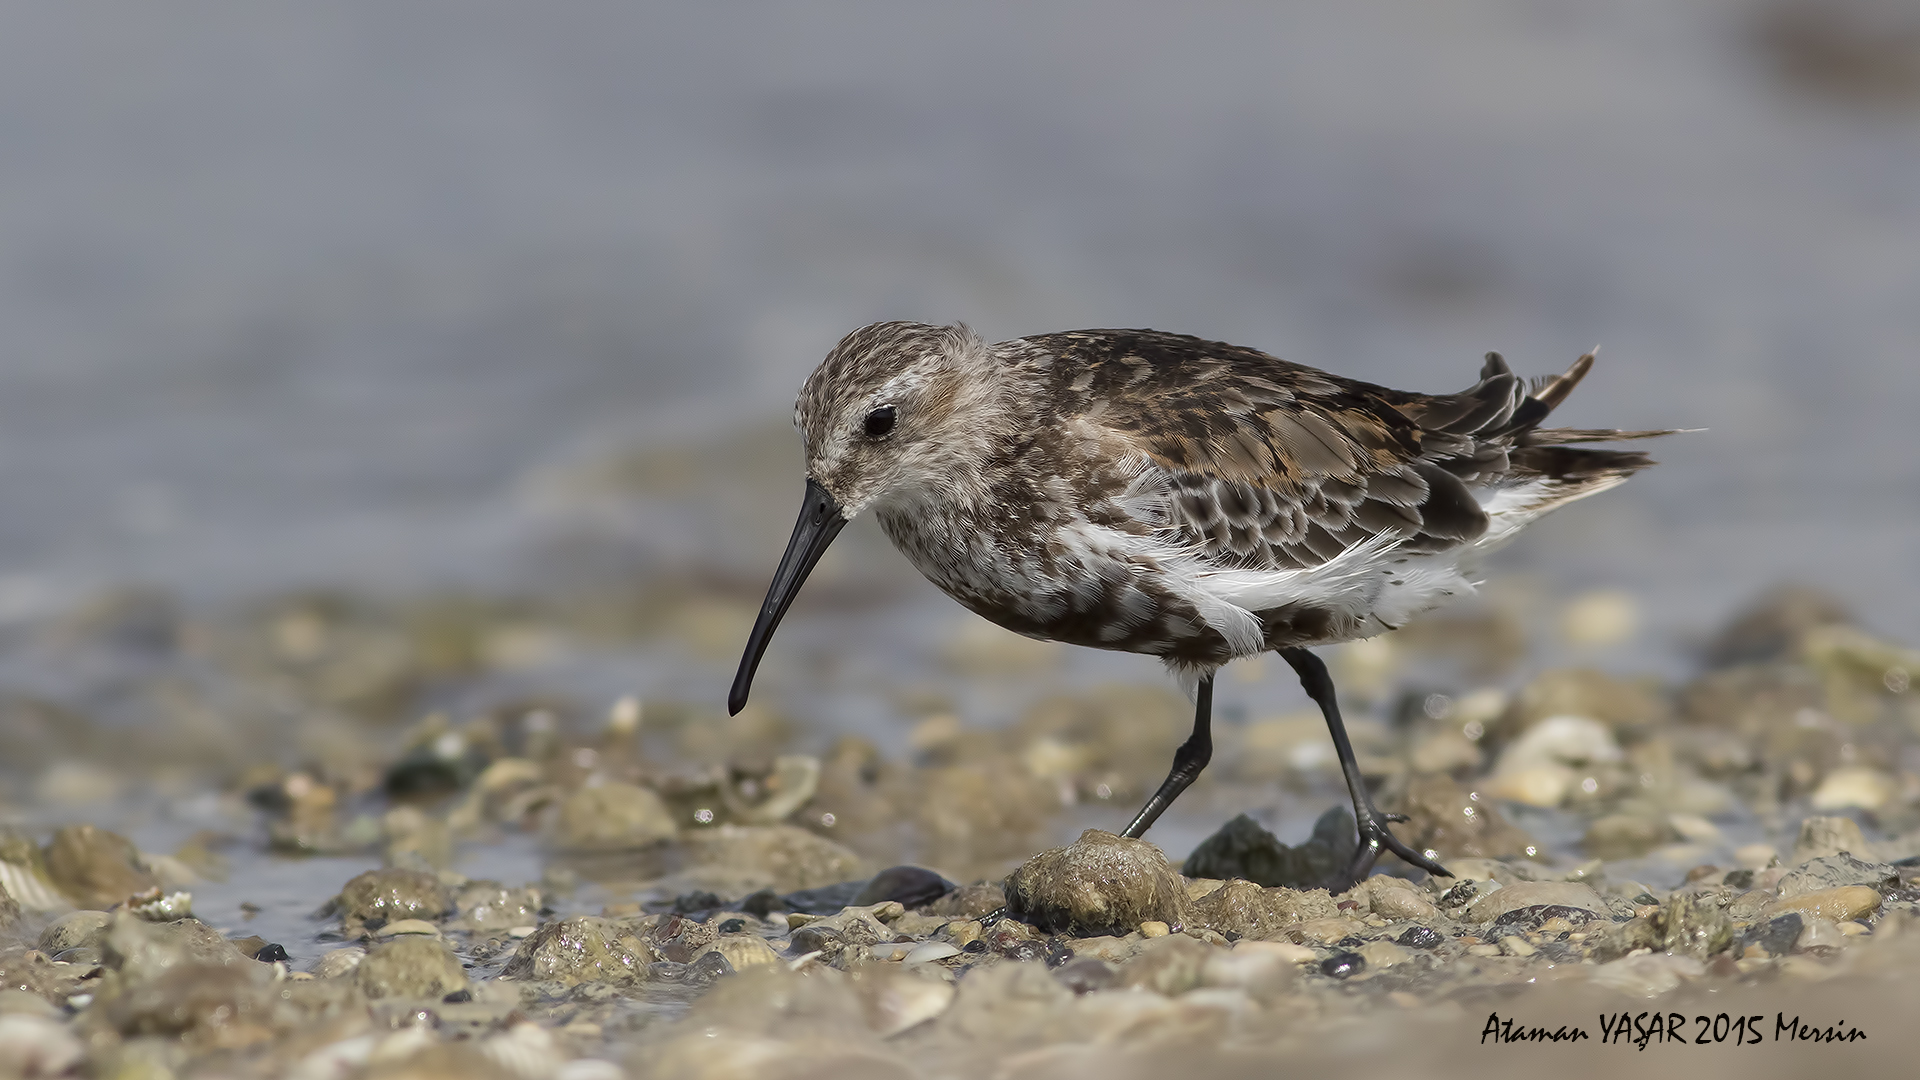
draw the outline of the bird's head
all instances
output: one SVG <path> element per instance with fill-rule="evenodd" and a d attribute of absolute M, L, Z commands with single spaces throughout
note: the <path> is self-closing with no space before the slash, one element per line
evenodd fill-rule
<path fill-rule="evenodd" d="M 868 325 L 846 336 L 804 383 L 796 403 L 795 422 L 804 442 L 808 480 L 802 511 L 751 634 L 729 697 L 729 709 L 737 713 L 745 703 L 754 671 L 772 634 L 806 577 L 841 528 L 862 511 L 965 481 L 964 462 L 977 457 L 995 425 L 997 385 L 991 348 L 963 326 L 939 327 L 918 323 L 890 322 Z"/>

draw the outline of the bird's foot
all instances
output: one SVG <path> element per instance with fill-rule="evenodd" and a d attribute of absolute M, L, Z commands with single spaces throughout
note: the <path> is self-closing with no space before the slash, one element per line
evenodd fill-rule
<path fill-rule="evenodd" d="M 1387 825 L 1392 822 L 1405 822 L 1410 820 L 1406 815 L 1382 813 L 1369 807 L 1361 813 L 1357 822 L 1359 843 L 1346 869 L 1337 873 L 1329 886 L 1330 891 L 1338 894 L 1365 880 L 1382 851 L 1390 851 L 1409 864 L 1436 876 L 1453 877 L 1452 873 L 1439 863 L 1414 849 L 1393 835 Z"/>

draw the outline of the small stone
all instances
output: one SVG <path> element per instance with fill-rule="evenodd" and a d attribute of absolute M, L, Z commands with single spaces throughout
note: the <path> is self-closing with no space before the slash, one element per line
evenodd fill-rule
<path fill-rule="evenodd" d="M 1188 904 L 1184 889 L 1159 849 L 1144 841 L 1129 839 L 1098 830 L 1087 830 L 1074 844 L 1033 856 L 1007 879 L 1008 911 L 1048 932 L 1085 936 L 1124 934 L 1145 921 L 1184 922 Z"/>
<path fill-rule="evenodd" d="M 1317 955 L 1313 949 L 1296 943 L 1281 941 L 1243 940 L 1233 945 L 1234 951 L 1249 951 L 1270 954 L 1290 963 L 1299 964 L 1316 961 Z"/>
<path fill-rule="evenodd" d="M 1577 909 L 1599 914 L 1607 912 L 1605 901 L 1587 884 L 1576 882 L 1521 882 L 1512 883 L 1479 897 L 1469 904 L 1461 918 L 1474 924 L 1492 922 L 1513 911 L 1524 908 L 1548 906 Z"/>
<path fill-rule="evenodd" d="M 453 992 L 468 988 L 469 980 L 457 956 L 440 940 L 419 935 L 406 935 L 373 949 L 354 969 L 355 980 L 369 998 L 395 997 L 440 999 Z"/>
<path fill-rule="evenodd" d="M 679 830 L 665 802 L 652 790 L 632 784 L 611 781 L 576 789 L 562 802 L 557 825 L 556 842 L 567 849 L 600 850 L 643 846 L 674 837 Z"/>
<path fill-rule="evenodd" d="M 1232 950 L 1212 950 L 1203 963 L 1201 984 L 1208 987 L 1240 989 L 1256 1002 L 1270 1002 L 1290 991 L 1297 982 L 1297 966 L 1294 961 L 1271 950 L 1236 948 Z"/>
<path fill-rule="evenodd" d="M 1555 763 L 1541 763 L 1520 767 L 1509 767 L 1487 778 L 1482 788 L 1485 794 L 1494 798 L 1535 807 L 1552 808 L 1562 806 L 1581 778 L 1573 768 Z"/>
<path fill-rule="evenodd" d="M 1778 863 L 1778 854 L 1771 844 L 1757 843 L 1742 846 L 1734 850 L 1734 859 L 1741 868 L 1756 871 L 1762 870 Z"/>
<path fill-rule="evenodd" d="M 1157 920 L 1148 920 L 1141 923 L 1138 929 L 1140 934 L 1146 938 L 1158 938 L 1168 936 L 1171 931 L 1169 925 L 1165 922 Z"/>
<path fill-rule="evenodd" d="M 1487 784 L 1491 794 L 1544 807 L 1559 806 L 1583 773 L 1594 766 L 1619 762 L 1624 756 L 1608 725 L 1582 715 L 1558 714 L 1541 718 L 1505 747 Z"/>
<path fill-rule="evenodd" d="M 1371 913 L 1392 920 L 1430 920 L 1437 917 L 1438 911 L 1434 904 L 1409 881 L 1379 874 L 1366 882 Z"/>
<path fill-rule="evenodd" d="M 238 948 L 216 930 L 192 918 L 166 923 L 151 923 L 123 911 L 114 916 L 102 943 L 102 960 L 106 966 L 120 972 L 125 979 L 136 982 L 155 978 L 171 968 L 186 966 L 227 966 L 253 963 Z"/>
<path fill-rule="evenodd" d="M 1366 960 L 1361 954 L 1345 950 L 1328 958 L 1319 965 L 1322 973 L 1337 979 L 1346 979 L 1364 970 L 1366 966 Z"/>
<path fill-rule="evenodd" d="M 1815 810 L 1828 811 L 1854 808 L 1876 811 L 1890 803 L 1899 793 L 1899 783 L 1883 771 L 1865 766 L 1852 766 L 1834 769 L 1810 795 L 1809 804 Z"/>
<path fill-rule="evenodd" d="M 1521 937 L 1517 935 L 1510 935 L 1499 940 L 1499 944 L 1501 951 L 1511 956 L 1522 958 L 1529 957 L 1535 954 L 1536 950 Z"/>
<path fill-rule="evenodd" d="M 1191 905 L 1187 917 L 1188 925 L 1203 926 L 1218 933 L 1258 939 L 1275 937 L 1289 927 L 1309 920 L 1334 917 L 1338 914 L 1336 903 L 1324 888 L 1302 891 L 1284 888 L 1263 888 L 1248 881 L 1230 881 Z"/>
<path fill-rule="evenodd" d="M 1488 958 L 1504 955 L 1499 945 L 1483 943 L 1469 946 L 1467 950 L 1469 955 Z"/>
<path fill-rule="evenodd" d="M 1538 845 L 1525 831 L 1511 824 L 1496 806 L 1492 798 L 1466 788 L 1445 776 L 1431 775 L 1412 777 L 1397 804 L 1386 808 L 1409 815 L 1410 821 L 1393 827 L 1397 835 L 1417 850 L 1434 852 L 1445 863 L 1463 857 L 1501 858 L 1514 856 L 1532 858 L 1540 853 Z"/>
<path fill-rule="evenodd" d="M 1663 817 L 1623 814 L 1613 814 L 1598 818 L 1589 825 L 1583 843 L 1585 851 L 1593 857 L 1611 860 L 1637 857 L 1676 839 L 1677 835 L 1668 821 Z"/>
<path fill-rule="evenodd" d="M 438 937 L 440 933 L 439 928 L 432 923 L 418 919 L 403 919 L 385 925 L 377 932 L 380 937 L 388 937 L 406 935 L 422 935 Z"/>
<path fill-rule="evenodd" d="M 910 909 L 932 904 L 955 890 L 957 886 L 934 871 L 919 866 L 901 865 L 882 870 L 866 883 L 852 901 L 852 906 L 867 906 L 891 900 L 898 902 Z"/>
<path fill-rule="evenodd" d="M 1182 994 L 1200 985 L 1203 971 L 1213 955 L 1222 951 L 1181 933 L 1145 943 L 1138 955 L 1120 968 L 1118 985 L 1143 987 L 1170 997 Z"/>
<path fill-rule="evenodd" d="M 792 825 L 779 824 L 758 826 L 730 825 L 692 830 L 667 849 L 669 869 L 685 865 L 735 873 L 763 880 L 778 893 L 788 894 L 867 878 L 861 856 L 844 846 Z M 851 903 L 858 887 L 835 907 Z"/>
<path fill-rule="evenodd" d="M 1365 929 L 1364 925 L 1352 919 L 1341 917 L 1332 917 L 1305 921 L 1290 929 L 1287 936 L 1301 942 L 1312 942 L 1320 944 L 1330 944 L 1359 934 Z"/>
<path fill-rule="evenodd" d="M 366 950 L 357 946 L 331 950 L 323 954 L 315 964 L 313 974 L 320 978 L 335 978 L 351 972 L 363 961 L 367 954 Z"/>
<path fill-rule="evenodd" d="M 1833 922 L 1857 919 L 1878 909 L 1882 902 L 1881 894 L 1871 887 L 1856 885 L 1810 892 L 1777 900 L 1763 908 L 1763 917 L 1772 918 L 1788 912 L 1796 912 L 1804 917 L 1824 919 Z"/>
<path fill-rule="evenodd" d="M 779 955 L 764 939 L 754 934 L 736 933 L 720 935 L 709 948 L 707 952 L 716 952 L 723 956 L 734 971 L 743 971 L 751 967 L 780 963 Z"/>
<path fill-rule="evenodd" d="M 502 974 L 518 980 L 551 980 L 570 985 L 591 981 L 645 979 L 649 966 L 666 958 L 619 922 L 598 916 L 579 916 L 547 923 L 521 942 Z"/>
<path fill-rule="evenodd" d="M 457 928 L 475 931 L 497 931 L 536 923 L 544 900 L 539 889 L 533 886 L 511 888 L 492 880 L 472 880 L 458 887 L 452 895 L 453 905 L 459 913 Z"/>
<path fill-rule="evenodd" d="M 1338 868 L 1348 863 L 1357 844 L 1357 830 L 1350 810 L 1336 805 L 1317 820 L 1311 837 L 1298 846 L 1288 847 L 1246 814 L 1237 815 L 1194 849 L 1181 869 L 1188 878 L 1239 879 L 1270 887 L 1312 888 L 1328 881 Z"/>
<path fill-rule="evenodd" d="M 78 948 L 100 949 L 113 917 L 104 911 L 82 910 L 68 913 L 56 919 L 41 932 L 35 947 L 49 956 L 55 956 L 69 949 Z"/>
<path fill-rule="evenodd" d="M 1795 944 L 1796 951 L 1805 951 L 1813 949 L 1838 949 L 1845 946 L 1847 936 L 1832 922 L 1823 918 L 1809 918 Z"/>
<path fill-rule="evenodd" d="M 1811 859 L 1786 873 L 1778 884 L 1779 897 L 1790 898 L 1818 891 L 1852 885 L 1862 885 L 1881 890 L 1896 888 L 1900 885 L 1900 871 L 1890 864 L 1867 861 L 1846 853 Z"/>
<path fill-rule="evenodd" d="M 1445 942 L 1445 936 L 1430 928 L 1423 926 L 1413 926 L 1404 931 L 1395 941 L 1404 947 L 1427 950 L 1435 948 Z"/>
<path fill-rule="evenodd" d="M 1663 945 L 1669 953 L 1705 960 L 1730 947 L 1735 939 L 1732 922 L 1725 909 L 1712 895 L 1687 896 L 1676 894 L 1662 910 L 1658 920 L 1663 928 Z"/>
<path fill-rule="evenodd" d="M 1845 817 L 1824 817 L 1814 816 L 1804 820 L 1794 848 L 1793 863 L 1800 864 L 1816 858 L 1844 853 L 1850 853 L 1864 858 L 1869 856 L 1872 850 L 1855 821 Z"/>
<path fill-rule="evenodd" d="M 1375 940 L 1368 942 L 1357 950 L 1368 968 L 1384 970 L 1396 966 L 1413 958 L 1414 954 L 1407 949 L 1393 942 Z"/>
<path fill-rule="evenodd" d="M 123 1036 L 160 1036 L 189 1039 L 190 1044 L 212 1043 L 238 1047 L 272 1038 L 268 1022 L 272 1006 L 271 973 L 264 967 L 251 964 L 230 967 L 183 963 L 148 981 L 134 984 L 103 1003 L 104 1021 Z"/>
<path fill-rule="evenodd" d="M 1589 669 L 1559 669 L 1543 672 L 1517 694 L 1505 713 L 1488 730 L 1488 741 L 1508 741 L 1523 736 L 1530 728 L 1553 717 L 1568 716 L 1597 721 L 1612 732 L 1639 730 L 1664 718 L 1668 711 L 1662 699 L 1645 687 Z"/>
<path fill-rule="evenodd" d="M 410 918 L 436 920 L 452 913 L 451 897 L 436 875 L 425 871 L 397 868 L 385 868 L 365 872 L 351 879 L 323 910 L 338 915 L 349 932 L 356 932 L 369 920 L 394 921 Z"/>
<path fill-rule="evenodd" d="M 954 985 L 945 981 L 922 977 L 910 971 L 880 968 L 863 971 L 855 984 L 869 1027 L 882 1039 L 890 1038 L 940 1016 L 951 1004 L 957 995 Z"/>
<path fill-rule="evenodd" d="M 1005 906 L 1006 900 L 1001 883 L 982 881 L 971 885 L 959 887 L 927 906 L 926 910 L 931 915 L 949 917 L 960 917 L 976 920 Z"/>
<path fill-rule="evenodd" d="M 909 950 L 902 960 L 903 965 L 910 966 L 938 961 L 961 954 L 962 948 L 950 942 L 942 941 L 926 941 Z"/>
<path fill-rule="evenodd" d="M 79 1075 L 86 1054 L 85 1045 L 57 1018 L 10 1011 L 0 1016 L 0 1060 L 6 1060 L 9 1074 L 22 1077 L 55 1077 Z"/>
<path fill-rule="evenodd" d="M 1476 771 L 1483 762 L 1484 754 L 1474 742 L 1466 738 L 1457 728 L 1451 726 L 1430 733 L 1418 741 L 1409 753 L 1409 765 L 1416 774 L 1447 774 Z"/>
<path fill-rule="evenodd" d="M 110 908 L 125 901 L 131 896 L 156 888 L 160 882 L 139 864 L 139 851 L 126 838 L 91 825 L 65 826 L 56 831 L 44 854 L 46 870 L 54 886 L 78 906 L 99 909 Z"/>

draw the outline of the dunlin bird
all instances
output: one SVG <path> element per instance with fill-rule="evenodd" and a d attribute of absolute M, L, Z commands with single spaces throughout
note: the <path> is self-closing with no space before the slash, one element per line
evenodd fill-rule
<path fill-rule="evenodd" d="M 1497 354 L 1489 354 L 1474 386 L 1451 396 L 1397 391 L 1290 363 L 1252 349 L 1153 330 L 1084 330 L 987 343 L 965 328 L 888 321 L 848 334 L 803 385 L 795 409 L 809 474 L 802 511 L 747 644 L 728 702 L 737 714 L 771 635 L 812 567 L 848 520 L 872 510 L 889 538 L 925 576 L 971 611 L 1025 636 L 1156 656 L 1195 691 L 1195 722 L 1165 781 L 1123 832 L 1139 838 L 1210 761 L 1213 675 L 1230 660 L 1277 650 L 1324 713 L 1354 805 L 1360 843 L 1339 884 L 1366 876 L 1383 848 L 1435 875 L 1448 871 L 1394 836 L 1368 791 L 1344 728 L 1328 669 L 1309 648 L 1379 634 L 1472 587 L 1469 562 L 1548 510 L 1606 489 L 1652 463 L 1643 453 L 1574 446 L 1664 433 L 1538 427 L 1592 367 L 1592 354 L 1528 389 Z"/>

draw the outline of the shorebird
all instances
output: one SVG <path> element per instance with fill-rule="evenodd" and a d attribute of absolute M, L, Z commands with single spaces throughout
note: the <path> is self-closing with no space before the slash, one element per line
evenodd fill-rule
<path fill-rule="evenodd" d="M 744 707 L 759 658 L 809 572 L 847 521 L 870 510 L 892 541 L 927 578 L 971 611 L 1027 637 L 1157 656 L 1194 694 L 1196 719 L 1164 782 L 1122 833 L 1138 839 L 1209 763 L 1213 676 L 1232 659 L 1278 651 L 1323 713 L 1354 805 L 1359 846 L 1335 886 L 1365 878 L 1383 849 L 1436 876 L 1450 873 L 1393 835 L 1359 771 L 1327 668 L 1310 648 L 1377 635 L 1472 587 L 1471 561 L 1547 511 L 1614 486 L 1653 462 L 1642 453 L 1574 445 L 1653 436 L 1667 432 L 1538 427 L 1593 366 L 1590 352 L 1563 374 L 1526 384 L 1490 352 L 1473 387 L 1449 396 L 1400 391 L 1322 372 L 1244 347 L 1152 330 L 1082 330 L 987 343 L 964 327 L 885 321 L 849 333 L 803 384 L 795 409 L 808 467 L 804 505 L 751 633 L 728 700 L 732 713 Z"/>

